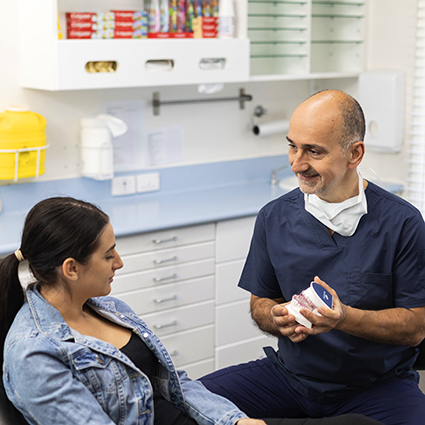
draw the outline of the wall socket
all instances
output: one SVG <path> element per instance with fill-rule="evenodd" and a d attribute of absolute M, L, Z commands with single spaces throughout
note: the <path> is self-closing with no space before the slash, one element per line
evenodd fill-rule
<path fill-rule="evenodd" d="M 134 175 L 129 176 L 114 177 L 111 182 L 111 195 L 116 196 L 127 195 L 136 193 L 136 180 Z"/>
<path fill-rule="evenodd" d="M 160 186 L 160 177 L 158 172 L 153 172 L 151 173 L 146 173 L 135 176 L 135 175 L 122 176 L 118 177 L 114 177 L 111 182 L 111 196 L 117 196 L 128 195 L 138 193 L 155 191 L 159 190 Z"/>

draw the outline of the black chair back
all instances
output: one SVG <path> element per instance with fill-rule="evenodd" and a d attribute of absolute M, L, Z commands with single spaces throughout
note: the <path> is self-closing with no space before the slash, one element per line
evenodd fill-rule
<path fill-rule="evenodd" d="M 3 382 L 1 380 L 0 387 L 0 425 L 28 425 L 27 421 L 25 420 L 23 416 L 12 404 L 7 397 L 5 390 L 3 386 Z"/>
<path fill-rule="evenodd" d="M 425 339 L 416 347 L 419 348 L 419 353 L 418 357 L 415 362 L 414 367 L 415 370 L 425 370 Z"/>

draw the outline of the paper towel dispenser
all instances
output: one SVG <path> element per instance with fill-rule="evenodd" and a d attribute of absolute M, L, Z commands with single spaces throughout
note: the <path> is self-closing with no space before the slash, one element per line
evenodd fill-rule
<path fill-rule="evenodd" d="M 359 94 L 358 99 L 364 111 L 366 122 L 366 128 L 365 145 L 367 150 L 382 152 L 398 152 L 402 149 L 404 125 L 404 72 L 388 70 L 377 70 L 362 73 L 359 78 Z"/>

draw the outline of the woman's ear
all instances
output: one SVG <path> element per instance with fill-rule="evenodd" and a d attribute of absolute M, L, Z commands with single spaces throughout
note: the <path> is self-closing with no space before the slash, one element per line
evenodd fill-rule
<path fill-rule="evenodd" d="M 78 271 L 77 262 L 72 258 L 68 258 L 62 263 L 61 267 L 61 271 L 63 275 L 66 279 L 74 280 L 78 279 Z"/>
<path fill-rule="evenodd" d="M 356 168 L 361 162 L 363 158 L 365 153 L 365 148 L 364 143 L 363 141 L 359 141 L 355 143 L 349 148 L 349 162 L 348 167 L 352 169 Z"/>

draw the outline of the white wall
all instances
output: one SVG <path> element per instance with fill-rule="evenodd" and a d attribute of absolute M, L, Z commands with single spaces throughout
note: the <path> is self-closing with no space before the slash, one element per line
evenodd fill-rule
<path fill-rule="evenodd" d="M 286 153 L 286 144 L 283 135 L 257 139 L 248 129 L 254 107 L 260 104 L 269 110 L 269 119 L 289 118 L 294 108 L 313 91 L 324 88 L 340 88 L 355 96 L 357 92 L 356 79 L 347 79 L 233 84 L 228 84 L 218 96 L 237 96 L 240 86 L 255 99 L 246 104 L 246 110 L 240 111 L 237 102 L 183 105 L 162 107 L 159 117 L 154 117 L 150 105 L 153 92 L 158 90 L 162 100 L 198 98 L 197 86 L 97 90 L 62 92 L 47 92 L 20 88 L 19 77 L 17 1 L 2 1 L 0 5 L 0 112 L 10 103 L 24 103 L 29 105 L 30 109 L 45 116 L 47 120 L 47 139 L 51 146 L 47 152 L 46 173 L 41 179 L 48 180 L 79 176 L 79 119 L 101 113 L 104 101 L 145 99 L 148 103 L 146 125 L 148 130 L 166 126 L 179 124 L 183 125 L 185 142 L 185 164 L 249 158 Z M 367 65 L 369 69 L 384 68 L 394 68 L 407 70 L 412 56 L 412 45 L 411 32 L 415 0 L 371 0 L 369 5 Z M 383 178 L 399 181 L 405 177 L 404 153 L 395 155 L 367 153 L 365 164 L 377 170 Z"/>

